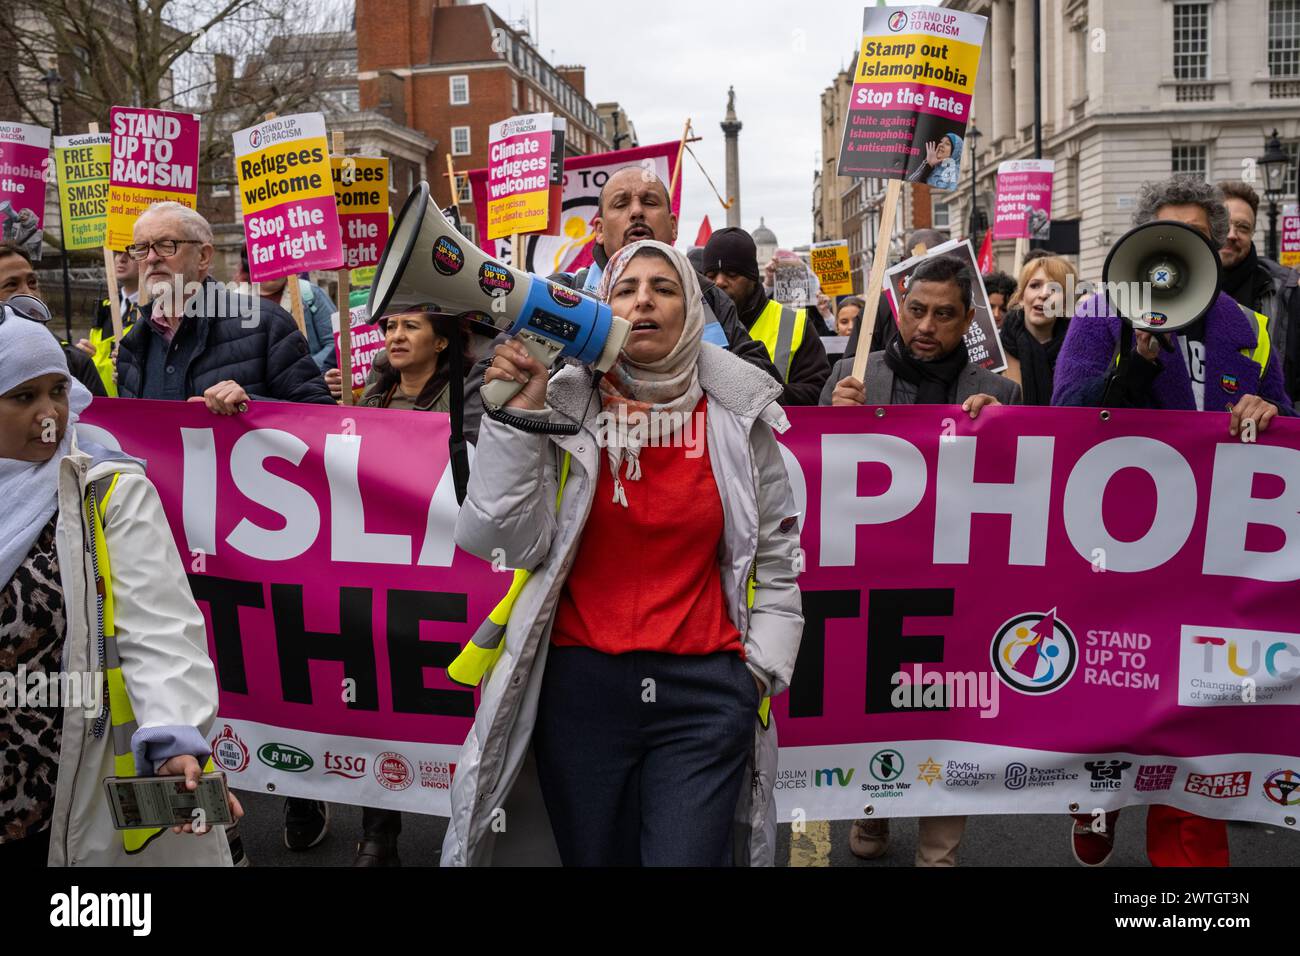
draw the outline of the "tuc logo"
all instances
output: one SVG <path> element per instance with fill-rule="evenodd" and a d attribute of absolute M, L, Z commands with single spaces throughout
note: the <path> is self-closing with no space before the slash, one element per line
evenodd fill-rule
<path fill-rule="evenodd" d="M 1184 625 L 1181 629 L 1179 664 L 1179 705 L 1184 706 L 1248 706 L 1254 703 L 1300 705 L 1300 634 L 1193 625 Z"/>

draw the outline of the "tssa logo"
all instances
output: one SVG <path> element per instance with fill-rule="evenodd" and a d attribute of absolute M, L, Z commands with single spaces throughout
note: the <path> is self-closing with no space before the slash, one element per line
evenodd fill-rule
<path fill-rule="evenodd" d="M 366 772 L 367 760 L 366 756 L 333 753 L 327 750 L 324 755 L 324 773 L 328 775 L 336 775 L 355 780 L 364 777 Z"/>
<path fill-rule="evenodd" d="M 814 787 L 835 786 L 846 787 L 853 780 L 854 768 L 850 768 L 846 771 L 842 768 L 829 768 L 814 770 Z"/>

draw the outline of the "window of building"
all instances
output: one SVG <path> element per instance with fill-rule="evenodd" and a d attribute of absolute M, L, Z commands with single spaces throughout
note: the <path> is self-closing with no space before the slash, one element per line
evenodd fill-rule
<path fill-rule="evenodd" d="M 519 108 L 520 99 L 519 90 L 519 82 L 511 80 L 511 109 L 517 111 Z"/>
<path fill-rule="evenodd" d="M 456 126 L 451 128 L 452 146 L 452 155 L 457 156 L 467 155 L 471 153 L 470 134 L 470 126 Z"/>
<path fill-rule="evenodd" d="M 476 243 L 476 238 L 475 223 L 466 219 L 462 219 L 460 229 L 461 234 L 472 243 Z"/>
<path fill-rule="evenodd" d="M 470 102 L 469 95 L 469 79 L 467 75 L 454 75 L 450 77 L 450 105 L 466 105 Z"/>
<path fill-rule="evenodd" d="M 1288 203 L 1297 193 L 1297 157 L 1300 152 L 1300 142 L 1283 142 L 1282 147 L 1288 158 L 1282 192 Z M 1258 190 L 1262 193 L 1262 183 Z"/>
<path fill-rule="evenodd" d="M 1208 149 L 1206 145 L 1174 145 L 1171 152 L 1171 174 L 1191 174 L 1202 180 L 1207 180 L 1208 162 Z"/>
<path fill-rule="evenodd" d="M 211 193 L 212 197 L 227 197 L 231 195 L 230 180 L 234 179 L 232 160 L 228 157 L 216 161 L 210 166 L 211 175 L 215 181 L 212 186 Z"/>
<path fill-rule="evenodd" d="M 458 204 L 465 204 L 472 203 L 472 195 L 470 179 L 468 173 L 457 173 L 457 200 Z"/>
<path fill-rule="evenodd" d="M 1300 0 L 1269 0 L 1268 52 L 1269 77 L 1300 77 Z"/>
<path fill-rule="evenodd" d="M 950 208 L 948 202 L 940 202 L 937 197 L 932 200 L 933 204 L 932 210 L 932 222 L 933 228 L 943 231 L 949 230 L 950 226 Z"/>
<path fill-rule="evenodd" d="M 1210 20 L 1210 4 L 1206 2 L 1176 3 L 1173 9 L 1174 24 L 1173 35 L 1173 64 L 1175 80 L 1200 80 L 1209 78 Z"/>

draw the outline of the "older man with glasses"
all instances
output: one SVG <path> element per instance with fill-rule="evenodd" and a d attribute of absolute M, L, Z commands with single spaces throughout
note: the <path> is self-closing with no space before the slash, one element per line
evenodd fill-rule
<path fill-rule="evenodd" d="M 272 303 L 242 294 L 235 288 L 217 282 L 209 275 L 214 252 L 211 227 L 200 214 L 176 202 L 163 202 L 150 207 L 137 219 L 128 255 L 145 264 L 142 282 L 153 301 L 146 318 L 123 335 L 118 357 L 118 387 L 121 397 L 202 401 L 216 414 L 231 415 L 247 409 L 249 401 L 260 399 L 325 404 L 334 404 L 319 369 L 309 354 L 307 342 L 287 312 Z"/>

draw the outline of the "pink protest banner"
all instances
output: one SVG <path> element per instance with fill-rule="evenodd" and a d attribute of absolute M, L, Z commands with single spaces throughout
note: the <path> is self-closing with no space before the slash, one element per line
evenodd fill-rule
<path fill-rule="evenodd" d="M 372 368 L 375 355 L 385 347 L 385 337 L 378 325 L 370 322 L 368 306 L 364 304 L 349 309 L 350 326 L 352 331 L 351 356 L 351 382 L 354 389 L 362 388 Z M 342 361 L 340 341 L 341 331 L 339 326 L 341 313 L 335 312 L 332 318 L 336 354 L 340 368 Z"/>
<path fill-rule="evenodd" d="M 340 268 L 345 260 L 323 114 L 305 113 L 275 118 L 233 134 L 236 170 L 241 196 L 251 281 L 260 282 L 308 271 Z"/>
<path fill-rule="evenodd" d="M 1050 235 L 1051 205 L 1054 167 L 1054 160 L 1013 160 L 1001 163 L 998 168 L 993 231 L 994 239 L 1027 238 L 1046 241 Z"/>
<path fill-rule="evenodd" d="M 115 106 L 110 110 L 111 158 L 105 246 L 119 251 L 133 242 L 132 232 L 135 221 L 149 205 L 165 201 L 175 201 L 194 209 L 197 202 L 200 132 L 198 115 L 159 110 Z"/>
<path fill-rule="evenodd" d="M 792 429 L 781 438 L 803 524 L 800 581 L 807 624 L 790 691 L 772 703 L 782 747 L 776 790 L 781 820 L 800 809 L 811 819 L 935 814 L 1066 812 L 1156 802 L 1217 817 L 1285 822 L 1300 803 L 1300 517 L 1300 423 L 1279 419 L 1252 445 L 1228 439 L 1225 414 L 1018 408 L 991 408 L 973 423 L 953 406 L 791 410 Z M 448 682 L 444 670 L 510 581 L 452 546 L 456 506 L 447 467 L 446 416 L 360 408 L 338 409 L 258 403 L 245 415 L 221 419 L 194 405 L 98 399 L 84 417 L 86 438 L 113 442 L 148 461 L 209 628 L 222 694 L 215 753 L 237 787 L 445 815 L 456 750 L 468 729 L 476 695 Z"/>
<path fill-rule="evenodd" d="M 41 259 L 44 221 L 47 167 L 50 162 L 50 130 L 43 127 L 5 121 L 0 123 L 0 241 L 13 243 L 24 249 L 34 261 Z"/>
<path fill-rule="evenodd" d="M 591 246 L 594 239 L 593 222 L 597 215 L 599 193 L 611 174 L 627 166 L 640 166 L 643 162 L 666 185 L 672 183 L 680 142 L 675 141 L 613 152 L 564 159 L 561 225 L 556 236 L 532 235 L 523 238 L 526 250 L 517 268 L 545 275 L 579 270 L 592 264 Z M 475 208 L 479 245 L 486 253 L 513 265 L 509 240 L 488 240 L 487 169 L 476 169 L 469 173 Z M 681 202 L 680 176 L 670 200 L 674 214 L 679 214 Z"/>

